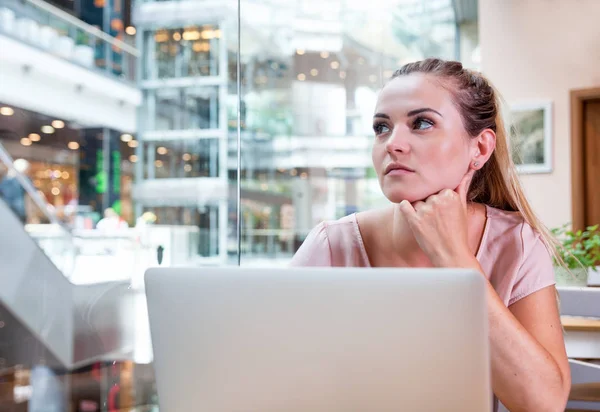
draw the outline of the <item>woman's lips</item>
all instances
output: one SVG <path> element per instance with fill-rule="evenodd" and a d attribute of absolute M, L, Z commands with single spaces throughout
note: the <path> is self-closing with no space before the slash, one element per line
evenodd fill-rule
<path fill-rule="evenodd" d="M 415 173 L 414 171 L 406 170 L 408 169 L 404 169 L 398 168 L 400 169 L 392 169 L 385 175 L 396 176 L 403 176 Z"/>

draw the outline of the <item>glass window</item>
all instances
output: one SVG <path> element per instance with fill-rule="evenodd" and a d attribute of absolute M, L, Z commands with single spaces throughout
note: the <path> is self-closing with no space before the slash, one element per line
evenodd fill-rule
<path fill-rule="evenodd" d="M 178 78 L 208 76 L 219 76 L 219 44 L 222 33 L 221 29 L 212 25 L 204 25 L 202 26 L 189 26 L 184 28 L 170 29 L 162 29 L 147 33 L 145 38 L 146 42 L 145 47 L 147 54 L 144 58 L 146 69 L 144 73 L 146 79 Z"/>
<path fill-rule="evenodd" d="M 146 178 L 154 178 L 158 179 L 169 178 L 184 178 L 215 177 L 219 177 L 219 141 L 215 139 L 206 139 L 202 140 L 189 140 L 157 141 L 149 142 L 144 144 L 145 164 L 145 174 Z"/>
<path fill-rule="evenodd" d="M 220 107 L 218 87 L 186 87 L 184 88 L 163 88 L 147 91 L 147 101 L 153 101 L 147 108 L 148 117 L 147 130 L 155 130 L 159 131 L 170 130 L 215 129 L 219 128 L 219 111 Z"/>

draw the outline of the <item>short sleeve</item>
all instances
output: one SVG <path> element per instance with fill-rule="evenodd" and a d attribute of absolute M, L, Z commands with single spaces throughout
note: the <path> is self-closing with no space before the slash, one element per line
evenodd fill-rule
<path fill-rule="evenodd" d="M 511 305 L 521 299 L 531 294 L 544 288 L 555 284 L 554 268 L 552 259 L 547 249 L 539 235 L 531 240 L 533 244 L 529 250 L 525 252 L 524 259 L 522 264 L 517 274 L 508 305 Z"/>
<path fill-rule="evenodd" d="M 323 222 L 316 226 L 309 234 L 292 259 L 290 266 L 314 266 L 329 267 L 332 265 L 331 250 L 327 233 L 327 225 Z"/>

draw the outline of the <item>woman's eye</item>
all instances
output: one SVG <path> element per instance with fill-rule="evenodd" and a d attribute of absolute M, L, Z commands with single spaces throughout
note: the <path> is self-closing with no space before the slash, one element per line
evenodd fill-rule
<path fill-rule="evenodd" d="M 413 125 L 413 129 L 416 130 L 424 130 L 428 129 L 432 127 L 434 123 L 431 121 L 427 119 L 423 118 L 418 118 L 414 121 Z"/>
<path fill-rule="evenodd" d="M 376 135 L 379 135 L 384 133 L 388 133 L 390 130 L 386 125 L 382 123 L 378 123 L 373 126 L 373 129 Z"/>

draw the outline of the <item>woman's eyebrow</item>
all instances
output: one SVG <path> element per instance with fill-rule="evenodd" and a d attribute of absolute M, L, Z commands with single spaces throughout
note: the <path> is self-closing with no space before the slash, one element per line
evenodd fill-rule
<path fill-rule="evenodd" d="M 382 118 L 389 119 L 391 118 L 387 115 L 383 113 L 376 113 L 374 116 L 374 118 Z"/>
<path fill-rule="evenodd" d="M 439 112 L 433 109 L 429 108 L 421 108 L 413 110 L 412 110 L 407 113 L 407 116 L 412 116 L 420 114 L 426 112 L 432 112 L 437 114 L 438 116 L 443 117 Z"/>

